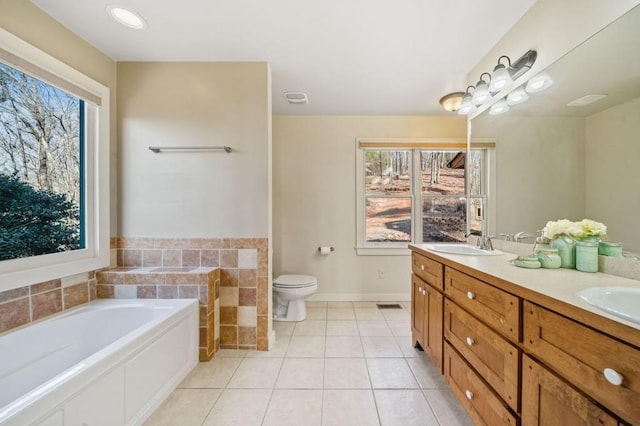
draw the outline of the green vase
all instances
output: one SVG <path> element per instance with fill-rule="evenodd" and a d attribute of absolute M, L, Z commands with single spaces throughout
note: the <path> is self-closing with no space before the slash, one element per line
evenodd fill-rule
<path fill-rule="evenodd" d="M 558 254 L 561 259 L 561 267 L 569 269 L 575 269 L 576 249 L 576 245 L 575 241 L 571 238 L 563 235 L 559 236 L 553 240 L 551 247 L 558 250 Z"/>

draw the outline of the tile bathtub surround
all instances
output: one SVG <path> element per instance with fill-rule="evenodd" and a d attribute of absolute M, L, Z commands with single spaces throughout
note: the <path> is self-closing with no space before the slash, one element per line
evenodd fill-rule
<path fill-rule="evenodd" d="M 166 420 L 189 418 L 190 424 L 207 425 L 241 424 L 246 425 L 432 425 L 471 426 L 471 421 L 438 372 L 424 354 L 411 346 L 410 314 L 407 308 L 394 311 L 379 311 L 373 306 L 361 304 L 329 304 L 325 303 L 309 303 L 308 309 L 311 317 L 300 323 L 274 323 L 278 336 L 273 349 L 267 352 L 248 350 L 222 350 L 211 362 L 199 364 L 149 420 L 148 425 L 162 424 Z M 376 329 L 381 336 L 368 336 L 372 320 L 386 322 L 388 327 Z M 339 316 L 352 319 L 328 319 L 328 309 L 341 309 Z M 377 351 L 368 351 L 372 345 L 379 347 Z M 187 394 L 191 405 L 184 405 Z"/>
<path fill-rule="evenodd" d="M 220 308 L 218 313 L 220 317 L 220 347 L 227 349 L 268 350 L 268 317 L 269 313 L 268 298 L 268 240 L 264 238 L 156 238 L 118 237 L 116 243 L 117 250 L 116 259 L 117 267 L 140 268 L 170 268 L 203 267 L 220 268 Z M 163 297 L 173 291 L 167 287 L 170 283 L 157 283 L 156 297 Z M 101 297 L 114 297 L 114 289 L 102 289 Z M 143 293 L 135 297 L 152 297 L 153 289 L 143 289 Z M 113 283 L 118 285 L 131 284 L 141 285 L 145 283 Z"/>
<path fill-rule="evenodd" d="M 86 303 L 97 298 L 95 272 L 90 272 L 60 279 L 53 280 L 5 291 L 0 293 L 0 334 L 12 329 Z"/>
<path fill-rule="evenodd" d="M 100 298 L 159 298 L 163 299 L 184 298 L 194 298 L 199 300 L 200 309 L 199 340 L 200 353 L 198 358 L 202 361 L 207 361 L 211 359 L 220 347 L 220 305 L 219 301 L 220 289 L 220 269 L 205 267 L 119 267 L 97 273 L 97 293 Z"/>

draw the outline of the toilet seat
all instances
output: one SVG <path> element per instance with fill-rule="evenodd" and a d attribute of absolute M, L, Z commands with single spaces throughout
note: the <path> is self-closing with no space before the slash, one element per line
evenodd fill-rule
<path fill-rule="evenodd" d="M 311 287 L 317 284 L 317 280 L 315 277 L 306 275 L 285 274 L 277 277 L 273 282 L 273 287 L 278 288 L 287 289 L 304 288 Z"/>

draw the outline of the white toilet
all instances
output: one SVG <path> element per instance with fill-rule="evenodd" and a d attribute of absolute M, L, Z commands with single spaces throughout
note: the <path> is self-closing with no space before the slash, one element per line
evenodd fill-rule
<path fill-rule="evenodd" d="M 305 299 L 317 292 L 317 281 L 316 277 L 306 275 L 284 274 L 277 277 L 273 282 L 273 319 L 276 321 L 282 321 L 295 322 L 304 320 L 306 317 L 306 312 Z"/>

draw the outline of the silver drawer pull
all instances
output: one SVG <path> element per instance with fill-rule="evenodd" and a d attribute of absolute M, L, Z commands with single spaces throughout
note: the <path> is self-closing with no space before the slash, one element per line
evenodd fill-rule
<path fill-rule="evenodd" d="M 475 297 L 476 297 L 474 293 L 470 291 L 468 291 L 467 294 L 467 298 L 471 300 L 475 299 Z"/>
<path fill-rule="evenodd" d="M 424 271 L 425 269 L 425 265 L 421 265 L 421 270 Z"/>
<path fill-rule="evenodd" d="M 605 368 L 603 372 L 605 377 L 607 381 L 613 385 L 617 386 L 621 385 L 624 379 L 624 377 L 619 373 L 613 369 L 609 368 Z"/>
<path fill-rule="evenodd" d="M 468 390 L 466 390 L 465 393 L 466 398 L 469 400 L 471 400 L 472 399 L 474 395 L 472 391 Z"/>
<path fill-rule="evenodd" d="M 421 287 L 419 287 L 419 292 L 422 293 L 423 293 L 423 288 Z"/>
<path fill-rule="evenodd" d="M 472 346 L 475 342 L 473 338 L 471 337 L 467 337 L 466 340 L 467 345 Z"/>
<path fill-rule="evenodd" d="M 426 289 L 422 291 L 422 294 L 424 295 L 428 294 L 427 293 Z"/>

